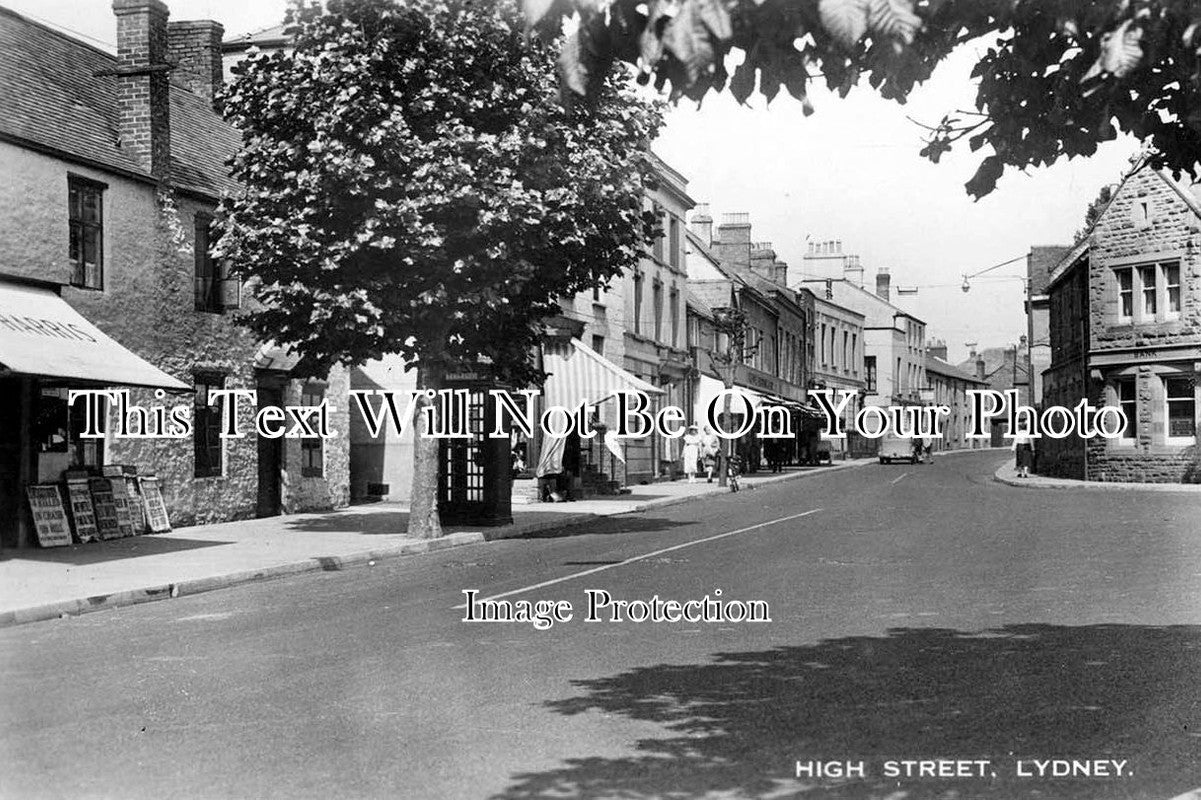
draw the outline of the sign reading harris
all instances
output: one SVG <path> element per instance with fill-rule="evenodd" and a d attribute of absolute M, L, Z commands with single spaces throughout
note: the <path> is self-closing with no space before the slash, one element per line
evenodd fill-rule
<path fill-rule="evenodd" d="M 1068 436 L 1118 438 L 1126 428 L 1126 418 L 1120 407 L 1096 407 L 1084 398 L 1075 407 L 1051 406 L 1040 411 L 1020 403 L 1017 391 L 967 390 L 971 411 L 967 438 L 987 438 L 993 419 L 1004 420 L 1006 439 L 1021 435 L 1061 439 Z M 377 389 L 353 389 L 348 393 L 370 436 L 376 438 L 387 428 L 399 435 L 420 415 L 431 438 L 469 438 L 469 392 L 463 389 L 417 390 L 403 393 Z M 131 403 L 128 389 L 83 389 L 69 391 L 69 403 L 85 400 L 85 438 L 106 437 L 111 405 L 116 417 L 115 438 L 189 438 L 193 432 L 191 404 L 140 406 Z M 258 436 L 269 438 L 334 438 L 340 434 L 330 426 L 330 413 L 337 410 L 328 400 L 312 406 L 257 406 L 257 392 L 250 389 L 210 390 L 210 399 L 221 406 L 221 438 L 246 437 L 246 410 L 254 410 L 253 427 Z M 490 438 L 509 438 L 510 427 L 530 437 L 537 426 L 546 436 L 594 438 L 597 403 L 584 401 L 574 407 L 550 406 L 538 414 L 535 409 L 536 390 L 511 391 L 494 389 Z M 737 439 L 755 431 L 760 438 L 794 438 L 793 415 L 787 406 L 762 404 L 749 392 L 736 387 L 720 391 L 703 410 L 700 418 L 722 439 Z M 893 435 L 909 438 L 943 438 L 943 425 L 952 409 L 944 405 L 891 405 L 886 407 L 864 406 L 854 415 L 853 428 L 867 439 Z M 648 394 L 632 390 L 615 392 L 617 423 L 614 432 L 618 438 L 639 438 L 655 435 L 672 439 L 684 436 L 690 418 L 680 406 L 665 405 L 654 411 Z M 827 389 L 808 393 L 825 419 L 824 435 L 836 438 L 847 436 L 846 412 L 859 392 Z M 160 389 L 154 395 L 162 401 L 166 394 Z"/>

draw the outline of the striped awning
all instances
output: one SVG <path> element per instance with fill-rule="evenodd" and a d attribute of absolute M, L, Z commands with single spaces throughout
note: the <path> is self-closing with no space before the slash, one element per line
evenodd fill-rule
<path fill-rule="evenodd" d="M 652 396 L 664 394 L 663 390 L 629 373 L 586 346 L 576 338 L 568 342 L 549 345 L 544 349 L 543 368 L 549 375 L 543 387 L 544 407 L 559 406 L 574 408 L 584 401 L 596 404 L 613 397 L 617 392 L 638 390 Z"/>

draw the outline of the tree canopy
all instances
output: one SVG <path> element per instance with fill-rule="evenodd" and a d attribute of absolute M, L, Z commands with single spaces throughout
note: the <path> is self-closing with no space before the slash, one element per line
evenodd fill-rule
<path fill-rule="evenodd" d="M 558 312 L 556 300 L 603 283 L 633 266 L 657 223 L 644 209 L 644 189 L 653 178 L 647 146 L 661 124 L 661 103 L 642 97 L 617 75 L 598 80 L 587 103 L 561 104 L 555 64 L 557 45 L 526 37 L 517 8 L 502 2 L 418 0 L 399 5 L 387 0 L 330 0 L 324 5 L 301 1 L 289 11 L 290 50 L 253 55 L 235 69 L 235 79 L 222 98 L 226 116 L 244 135 L 231 169 L 245 190 L 225 203 L 221 250 L 255 280 L 257 303 L 244 320 L 262 337 L 293 347 L 308 372 L 320 373 L 336 362 L 353 364 L 394 352 L 429 371 L 485 367 L 521 386 L 540 377 L 529 358 L 543 317 Z"/>
<path fill-rule="evenodd" d="M 961 138 L 985 155 L 965 189 L 978 199 L 991 191 L 1007 166 L 1020 169 L 1050 164 L 1061 158 L 1092 155 L 1100 144 L 1126 132 L 1148 144 L 1151 166 L 1195 175 L 1201 149 L 1201 4 L 1191 0 L 721 0 L 523 0 L 529 25 L 551 36 L 570 18 L 573 30 L 560 62 L 564 84 L 571 93 L 589 96 L 618 61 L 634 65 L 641 79 L 669 92 L 673 98 L 703 99 L 709 92 L 728 91 L 741 103 L 757 91 L 769 102 L 783 89 L 812 111 L 807 90 L 814 79 L 843 96 L 864 80 L 884 97 L 901 103 L 954 48 L 978 39 L 986 49 L 972 73 L 978 84 L 975 110 L 951 111 L 933 129 L 921 153 L 935 162 Z M 728 71 L 727 55 L 741 53 L 741 63 Z"/>

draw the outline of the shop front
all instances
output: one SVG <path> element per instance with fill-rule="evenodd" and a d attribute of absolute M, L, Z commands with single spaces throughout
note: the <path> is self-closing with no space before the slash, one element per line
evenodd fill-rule
<path fill-rule="evenodd" d="M 65 301 L 54 286 L 0 280 L 0 548 L 62 545 L 94 538 L 110 538 L 142 532 L 165 523 L 157 517 L 162 503 L 152 478 L 144 484 L 155 514 L 148 514 L 137 467 L 145 478 L 154 465 L 104 465 L 104 438 L 85 437 L 86 400 L 70 403 L 71 390 L 138 387 L 190 393 L 192 388 L 155 367 L 102 332 Z M 101 403 L 97 415 L 109 416 L 107 406 Z"/>
<path fill-rule="evenodd" d="M 576 435 L 540 437 L 539 457 L 535 473 L 539 481 L 539 497 L 543 500 L 560 500 L 616 492 L 624 482 L 620 479 L 627 459 L 625 448 L 630 443 L 613 437 L 617 421 L 615 395 L 618 391 L 642 391 L 652 399 L 663 397 L 665 391 L 629 373 L 589 348 L 576 338 L 549 340 L 544 346 L 542 355 L 543 369 L 548 375 L 542 394 L 542 410 L 557 406 L 572 410 L 585 401 L 598 406 L 592 426 L 598 433 L 586 440 Z"/>

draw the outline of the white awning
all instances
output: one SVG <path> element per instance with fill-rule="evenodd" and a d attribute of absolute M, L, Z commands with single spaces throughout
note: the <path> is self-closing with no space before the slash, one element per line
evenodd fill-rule
<path fill-rule="evenodd" d="M 549 374 L 543 387 L 544 407 L 560 406 L 571 409 L 586 401 L 593 404 L 598 404 L 614 396 L 617 392 L 638 390 L 650 395 L 663 395 L 664 391 L 628 372 L 586 346 L 575 338 L 568 343 L 555 343 L 544 348 L 542 369 Z M 544 440 L 540 457 L 535 473 L 539 478 L 562 472 L 566 438 L 547 436 Z"/>
<path fill-rule="evenodd" d="M 695 418 L 700 423 L 706 423 L 709 406 L 725 389 L 724 382 L 702 374 L 699 381 L 695 409 Z M 732 388 L 750 402 L 753 411 L 758 409 L 767 399 L 762 394 L 754 390 L 743 387 L 736 386 Z M 731 413 L 741 415 L 746 409 L 745 403 L 737 395 L 731 394 L 730 399 Z M 717 409 L 718 415 L 723 411 L 720 405 Z"/>
<path fill-rule="evenodd" d="M 191 387 L 163 372 L 106 335 L 52 290 L 0 281 L 0 366 L 12 373 L 44 377 L 71 379 L 108 385 L 152 387 L 188 391 Z"/>
<path fill-rule="evenodd" d="M 557 406 L 573 408 L 586 400 L 594 405 L 614 396 L 617 392 L 639 390 L 649 395 L 664 395 L 663 390 L 631 374 L 586 346 L 576 339 L 572 339 L 570 343 L 547 346 L 543 358 L 543 370 L 549 374 L 543 388 L 546 407 Z"/>

